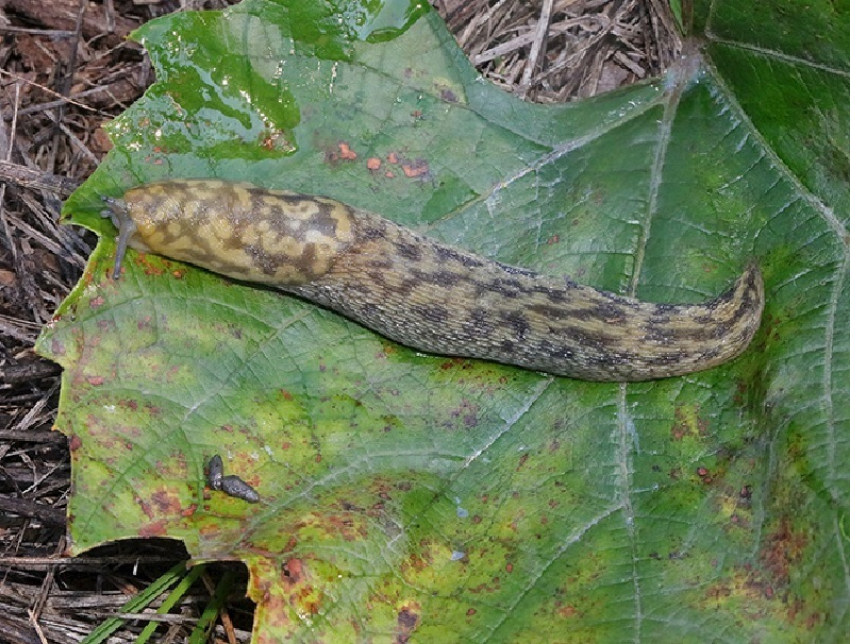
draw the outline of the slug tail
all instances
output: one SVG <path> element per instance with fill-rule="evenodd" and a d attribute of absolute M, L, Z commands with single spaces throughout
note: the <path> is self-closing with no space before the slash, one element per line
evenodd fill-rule
<path fill-rule="evenodd" d="M 632 356 L 631 367 L 614 370 L 611 380 L 639 381 L 688 374 L 709 369 L 733 359 L 746 350 L 759 328 L 765 302 L 764 286 L 761 272 L 756 262 L 750 261 L 742 274 L 728 290 L 705 304 L 672 306 L 669 314 L 663 322 L 656 322 L 651 315 L 643 324 L 648 331 L 643 339 L 644 351 L 635 351 L 644 354 Z M 656 310 L 665 309 L 664 305 L 648 305 Z"/>

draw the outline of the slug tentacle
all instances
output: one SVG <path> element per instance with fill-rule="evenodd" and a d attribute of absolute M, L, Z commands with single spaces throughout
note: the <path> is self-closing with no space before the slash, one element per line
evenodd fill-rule
<path fill-rule="evenodd" d="M 124 247 L 154 252 L 239 279 L 267 284 L 325 306 L 403 344 L 430 353 L 486 359 L 555 374 L 597 381 L 637 381 L 685 374 L 713 367 L 744 352 L 759 326 L 764 303 L 763 281 L 757 265 L 752 262 L 729 290 L 710 302 L 692 305 L 652 304 L 510 266 L 443 244 L 380 217 L 325 198 L 218 181 L 189 181 L 159 182 L 127 191 L 123 201 L 107 201 L 120 232 L 114 275 L 118 276 Z"/>
<path fill-rule="evenodd" d="M 128 245 L 135 235 L 137 228 L 135 222 L 129 215 L 126 203 L 121 200 L 103 196 L 102 198 L 104 202 L 108 207 L 101 212 L 102 217 L 111 219 L 113 223 L 118 229 L 118 233 L 113 272 L 113 278 L 116 279 L 120 276 L 120 268 L 127 249 Z"/>

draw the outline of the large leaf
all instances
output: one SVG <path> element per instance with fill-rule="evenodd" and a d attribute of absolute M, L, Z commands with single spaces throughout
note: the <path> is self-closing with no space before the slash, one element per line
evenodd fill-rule
<path fill-rule="evenodd" d="M 548 108 L 521 103 L 478 79 L 436 16 L 417 5 L 255 0 L 222 13 L 183 13 L 151 23 L 138 33 L 157 67 L 159 82 L 111 128 L 116 148 L 99 170 L 66 204 L 72 220 L 104 234 L 82 281 L 38 346 L 66 367 L 58 427 L 71 437 L 74 463 L 69 529 L 76 553 L 108 540 L 144 535 L 180 537 L 196 559 L 239 558 L 248 564 L 258 608 L 255 641 L 583 642 L 596 641 L 833 641 L 850 628 L 848 358 L 847 232 L 849 19 L 826 4 L 715 3 L 697 18 L 709 38 L 664 79 L 580 104 Z M 701 301 L 723 290 L 754 255 L 763 267 L 768 297 L 763 327 L 745 356 L 708 373 L 636 385 L 590 384 L 492 364 L 416 354 L 313 305 L 152 256 L 130 253 L 122 281 L 108 279 L 115 230 L 99 217 L 100 196 L 163 177 L 223 177 L 332 196 L 489 256 L 654 301 Z M 257 505 L 204 490 L 204 463 L 216 452 L 263 496 Z"/>

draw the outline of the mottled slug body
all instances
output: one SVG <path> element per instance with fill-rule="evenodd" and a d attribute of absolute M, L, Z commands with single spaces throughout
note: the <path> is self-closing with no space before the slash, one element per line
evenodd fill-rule
<path fill-rule="evenodd" d="M 437 242 L 376 215 L 324 198 L 219 181 L 188 180 L 156 183 L 129 190 L 123 200 L 106 200 L 120 233 L 115 266 L 116 278 L 127 246 L 180 260 L 241 280 L 266 284 L 324 305 L 399 343 L 430 353 L 486 359 L 555 374 L 596 381 L 636 381 L 680 375 L 713 367 L 740 354 L 748 345 L 760 323 L 765 298 L 760 270 L 752 262 L 729 290 L 708 303 L 692 305 L 652 304 L 506 265 Z"/>

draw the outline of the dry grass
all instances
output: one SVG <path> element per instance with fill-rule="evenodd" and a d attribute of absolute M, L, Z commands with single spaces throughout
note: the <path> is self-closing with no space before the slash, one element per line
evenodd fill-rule
<path fill-rule="evenodd" d="M 605 92 L 660 73 L 678 56 L 681 44 L 664 0 L 545 0 L 534 2 L 511 0 L 441 0 L 436 3 L 446 17 L 448 24 L 461 46 L 479 70 L 494 83 L 528 100 L 544 103 L 564 102 Z"/>
<path fill-rule="evenodd" d="M 11 643 L 76 642 L 147 583 L 187 555 L 180 545 L 165 541 L 141 541 L 104 547 L 79 560 L 63 559 L 66 505 L 70 483 L 70 459 L 65 437 L 51 430 L 58 400 L 59 368 L 35 355 L 32 346 L 40 330 L 78 279 L 96 240 L 78 230 L 57 225 L 61 201 L 94 170 L 110 146 L 100 126 L 134 102 L 153 79 L 150 66 L 141 48 L 124 40 L 127 33 L 150 18 L 181 8 L 176 0 L 134 4 L 127 0 L 107 0 L 101 4 L 67 0 L 6 0 L 0 7 L 0 178 L 0 374 L 0 634 L 0 640 Z M 660 73 L 678 54 L 680 45 L 664 0 L 437 0 L 436 5 L 466 52 L 487 78 L 530 101 L 559 102 L 593 95 Z M 186 598 L 158 641 L 182 642 L 210 595 L 201 591 Z M 237 641 L 249 641 L 250 603 L 235 597 L 229 605 L 237 626 L 218 626 L 217 637 Z M 138 622 L 114 635 L 110 642 L 132 641 L 141 626 Z M 223 1 L 209 0 L 186 8 L 221 8 Z"/>

